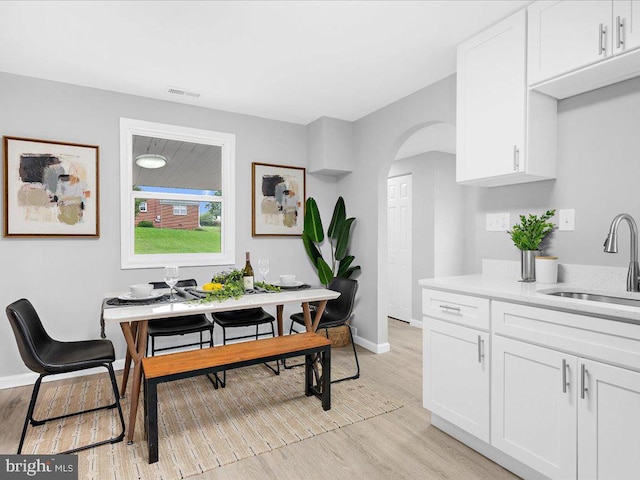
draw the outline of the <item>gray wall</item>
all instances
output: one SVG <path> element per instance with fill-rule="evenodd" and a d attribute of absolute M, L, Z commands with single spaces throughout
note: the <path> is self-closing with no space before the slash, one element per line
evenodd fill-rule
<path fill-rule="evenodd" d="M 626 225 L 621 226 L 619 255 L 605 254 L 602 247 L 612 219 L 618 213 L 627 212 L 640 222 L 640 200 L 638 195 L 640 175 L 640 77 L 560 101 L 558 108 L 558 172 L 555 180 L 487 189 L 469 188 L 466 209 L 469 227 L 465 271 L 480 272 L 482 258 L 519 260 L 518 252 L 506 233 L 485 232 L 485 216 L 487 212 L 511 212 L 511 224 L 517 223 L 519 214 L 544 211 L 549 208 L 563 209 L 572 208 L 576 209 L 575 231 L 554 231 L 548 243 L 545 253 L 559 256 L 559 263 L 616 266 L 627 266 L 629 259 L 629 233 Z"/>
<path fill-rule="evenodd" d="M 432 124 L 445 122 L 455 126 L 455 76 L 451 76 L 366 116 L 354 123 L 354 172 L 338 179 L 338 193 L 344 196 L 349 214 L 357 217 L 358 221 L 353 230 L 351 248 L 363 270 L 359 278 L 359 300 L 354 318 L 354 324 L 357 328 L 358 334 L 377 345 L 380 350 L 388 348 L 386 306 L 388 302 L 384 286 L 386 281 L 387 221 L 386 188 L 389 169 L 401 145 L 416 131 Z"/>
<path fill-rule="evenodd" d="M 98 337 L 100 306 L 104 293 L 125 290 L 129 284 L 161 279 L 161 269 L 120 270 L 119 167 L 119 117 L 125 117 L 232 133 L 236 133 L 236 246 L 236 266 L 244 265 L 244 251 L 251 251 L 253 259 L 265 256 L 271 259 L 271 276 L 291 272 L 308 281 L 317 280 L 299 238 L 251 238 L 251 161 L 307 166 L 306 126 L 104 91 L 0 73 L 0 134 L 96 145 L 100 145 L 100 207 L 101 237 L 97 239 L 36 239 L 0 238 L 0 263 L 3 273 L 0 304 L 4 306 L 21 297 L 28 297 L 35 305 L 52 337 L 66 340 Z M 25 372 L 9 324 L 0 320 L 0 378 Z M 336 197 L 336 183 L 333 177 L 307 175 L 307 195 L 315 196 L 324 218 L 330 217 Z M 217 268 L 208 267 L 181 268 L 181 276 L 205 282 Z M 119 327 L 112 325 L 107 328 L 107 335 L 115 344 L 118 358 L 124 357 L 124 342 Z"/>

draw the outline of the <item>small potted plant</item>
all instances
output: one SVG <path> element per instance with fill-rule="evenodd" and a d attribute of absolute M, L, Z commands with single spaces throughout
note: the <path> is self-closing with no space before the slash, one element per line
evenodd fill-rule
<path fill-rule="evenodd" d="M 540 216 L 529 214 L 528 216 L 520 215 L 520 223 L 513 226 L 512 230 L 507 231 L 516 247 L 521 251 L 521 281 L 526 282 L 531 282 L 535 281 L 535 257 L 540 255 L 540 244 L 549 233 L 554 229 L 555 225 L 547 220 L 555 216 L 555 209 L 552 209 Z"/>

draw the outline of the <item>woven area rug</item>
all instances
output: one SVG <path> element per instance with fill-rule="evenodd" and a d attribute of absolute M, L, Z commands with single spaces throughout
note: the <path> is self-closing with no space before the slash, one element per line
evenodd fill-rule
<path fill-rule="evenodd" d="M 127 445 L 126 440 L 117 444 L 106 445 L 79 453 L 79 479 L 157 479 L 170 480 L 184 478 L 293 443 L 400 408 L 400 401 L 377 393 L 361 379 L 332 384 L 332 409 L 324 412 L 318 398 L 304 396 L 304 368 L 282 370 L 279 377 L 260 365 L 228 372 L 226 388 L 216 390 L 205 376 L 160 385 L 158 389 L 159 413 L 159 462 L 149 466 L 143 427 L 143 409 L 140 403 L 134 445 Z M 108 438 L 118 431 L 119 423 L 116 410 L 104 410 L 29 428 L 23 453 L 48 453 L 65 450 L 81 444 Z M 106 376 L 89 380 L 79 380 L 69 385 L 43 386 L 34 417 L 39 418 L 54 416 L 108 403 L 113 396 Z M 123 401 L 123 409 L 127 419 L 129 395 Z M 333 373 L 336 378 L 345 374 L 335 367 Z"/>

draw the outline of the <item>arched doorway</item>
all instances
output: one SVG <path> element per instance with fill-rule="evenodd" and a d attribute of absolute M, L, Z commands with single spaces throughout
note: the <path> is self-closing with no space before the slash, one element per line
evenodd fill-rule
<path fill-rule="evenodd" d="M 393 240 L 408 236 L 409 232 L 398 232 L 399 224 L 393 220 L 393 212 L 388 208 L 379 214 L 379 221 L 387 225 L 387 244 L 379 249 L 378 256 L 383 275 L 387 282 L 379 282 L 379 296 L 386 296 L 386 303 L 380 305 L 386 313 L 392 296 L 399 289 L 409 289 L 409 299 L 410 321 L 413 325 L 421 326 L 421 295 L 417 279 L 462 274 L 462 228 L 463 191 L 455 182 L 455 127 L 449 123 L 436 121 L 417 125 L 407 131 L 398 139 L 388 161 L 380 170 L 388 186 L 394 183 L 388 177 L 397 178 L 410 175 L 413 188 L 411 222 L 406 228 L 411 230 L 409 269 L 391 265 L 396 261 Z M 387 205 L 392 189 L 387 188 Z M 394 290 L 389 287 L 393 281 Z"/>

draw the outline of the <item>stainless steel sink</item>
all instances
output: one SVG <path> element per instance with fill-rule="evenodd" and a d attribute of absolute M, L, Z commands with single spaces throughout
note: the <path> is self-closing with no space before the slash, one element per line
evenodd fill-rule
<path fill-rule="evenodd" d="M 640 307 L 640 299 L 635 299 L 602 295 L 589 293 L 564 291 L 559 291 L 555 292 L 550 292 L 546 294 L 550 295 L 576 299 L 593 301 L 614 304 L 632 306 Z"/>

